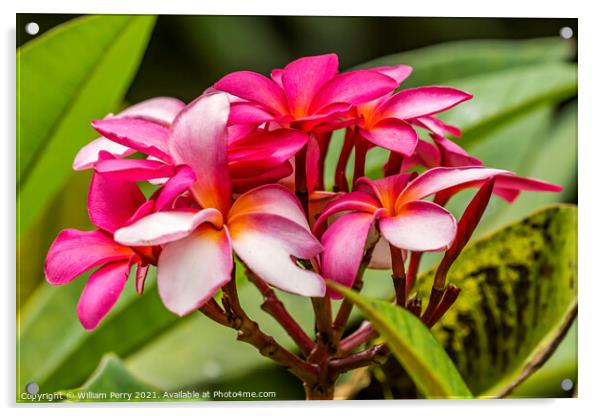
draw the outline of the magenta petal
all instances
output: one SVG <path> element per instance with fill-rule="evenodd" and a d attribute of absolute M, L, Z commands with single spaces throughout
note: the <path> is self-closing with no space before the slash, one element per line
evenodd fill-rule
<path fill-rule="evenodd" d="M 399 84 L 403 82 L 412 72 L 412 67 L 405 65 L 401 65 L 389 66 L 384 66 L 371 68 L 371 70 L 375 71 L 388 76 L 392 78 Z"/>
<path fill-rule="evenodd" d="M 79 150 L 73 162 L 72 168 L 77 171 L 87 169 L 93 167 L 95 163 L 99 160 L 99 154 L 103 151 L 118 157 L 125 157 L 136 152 L 136 150 L 130 148 L 114 142 L 104 137 L 100 137 L 87 144 Z"/>
<path fill-rule="evenodd" d="M 414 123 L 430 131 L 438 136 L 444 137 L 446 133 L 448 133 L 454 136 L 459 137 L 461 136 L 461 130 L 454 126 L 446 124 L 437 118 L 432 116 L 423 116 L 425 117 L 420 117 L 412 121 Z"/>
<path fill-rule="evenodd" d="M 233 193 L 243 193 L 260 186 L 268 184 L 273 184 L 278 181 L 289 176 L 293 173 L 293 166 L 287 161 L 267 171 L 257 175 L 249 177 L 231 177 Z"/>
<path fill-rule="evenodd" d="M 117 117 L 140 118 L 150 121 L 168 126 L 176 116 L 186 105 L 181 100 L 171 97 L 156 97 L 138 103 L 129 107 L 117 115 Z"/>
<path fill-rule="evenodd" d="M 390 77 L 371 70 L 359 70 L 338 74 L 322 87 L 312 102 L 310 110 L 315 112 L 328 105 L 334 103 L 338 103 L 361 104 L 373 100 L 394 90 L 398 85 L 396 81 Z"/>
<path fill-rule="evenodd" d="M 222 214 L 217 210 L 212 208 L 208 208 L 197 212 L 189 211 L 166 211 L 154 213 L 142 218 L 136 222 L 117 230 L 114 235 L 116 241 L 127 246 L 150 246 L 163 244 L 183 238 L 194 232 L 197 227 L 204 222 L 208 222 L 219 228 L 223 225 L 223 221 Z"/>
<path fill-rule="evenodd" d="M 250 101 L 258 103 L 267 109 L 272 110 L 280 114 L 285 114 L 288 110 L 284 93 L 280 86 L 270 79 L 260 74 L 249 71 L 238 71 L 225 76 L 214 85 L 215 89 L 219 90 Z"/>
<path fill-rule="evenodd" d="M 77 306 L 77 314 L 81 323 L 86 330 L 93 330 L 107 314 L 114 305 L 122 292 L 130 270 L 130 263 L 127 261 L 120 261 L 108 264 L 94 272 L 90 277 L 83 290 Z"/>
<path fill-rule="evenodd" d="M 229 112 L 229 101 L 224 93 L 216 93 L 202 96 L 187 106 L 173 122 L 169 142 L 169 149 L 176 163 L 188 165 L 195 174 L 196 180 L 191 189 L 195 197 L 203 208 L 216 208 L 224 213 L 229 209 L 231 196 L 229 179 L 227 146 L 228 142 L 226 126 Z"/>
<path fill-rule="evenodd" d="M 164 161 L 169 162 L 171 159 L 168 153 L 167 144 L 169 129 L 160 124 L 141 119 L 129 118 L 111 118 L 102 120 L 96 120 L 92 122 L 92 126 L 103 136 L 117 143 L 131 148 Z"/>
<path fill-rule="evenodd" d="M 159 257 L 157 277 L 159 294 L 163 302 L 168 309 L 178 315 L 182 316 L 199 308 L 211 298 L 230 280 L 233 264 L 232 251 L 227 229 L 217 230 L 208 224 L 202 224 L 195 232 L 180 240 L 169 243 L 163 249 Z"/>
<path fill-rule="evenodd" d="M 269 184 L 254 189 L 242 195 L 236 200 L 231 209 L 228 218 L 229 223 L 234 220 L 250 214 L 268 214 L 285 218 L 299 225 L 309 231 L 309 228 L 304 211 L 298 200 L 292 192 L 282 185 L 276 184 Z"/>
<path fill-rule="evenodd" d="M 384 119 L 368 129 L 360 129 L 360 133 L 365 139 L 378 146 L 398 153 L 404 156 L 411 156 L 414 152 L 416 148 L 418 140 L 418 135 L 410 124 L 401 120 L 393 119 Z"/>
<path fill-rule="evenodd" d="M 261 213 L 257 214 L 240 215 L 228 224 L 232 237 L 232 244 L 236 253 L 249 268 L 268 283 L 284 291 L 304 296 L 321 297 L 325 292 L 325 285 L 321 276 L 311 271 L 303 269 L 297 266 L 293 258 L 311 259 L 322 251 L 322 247 L 315 237 L 304 227 L 281 216 Z"/>
<path fill-rule="evenodd" d="M 126 181 L 143 181 L 153 179 L 171 177 L 174 173 L 174 167 L 161 161 L 145 159 L 109 159 L 107 160 L 102 160 L 96 163 L 95 168 L 97 172 L 111 177 L 111 179 Z"/>
<path fill-rule="evenodd" d="M 433 87 L 420 87 L 403 90 L 395 94 L 378 108 L 382 118 L 396 118 L 406 120 L 433 114 L 443 111 L 471 98 L 472 95 L 453 88 L 432 86 Z"/>
<path fill-rule="evenodd" d="M 164 185 L 159 194 L 156 203 L 156 210 L 161 211 L 167 208 L 171 208 L 171 206 L 177 197 L 191 186 L 196 179 L 193 171 L 187 166 L 182 166 L 177 169 L 176 174 L 170 178 L 166 184 Z"/>
<path fill-rule="evenodd" d="M 466 166 L 478 166 L 483 164 L 479 159 L 468 154 L 464 149 L 452 141 L 442 136 L 432 135 L 435 143 L 440 150 L 443 166 L 455 167 Z"/>
<path fill-rule="evenodd" d="M 119 245 L 107 234 L 101 231 L 83 231 L 71 229 L 67 229 L 60 232 L 52 244 L 48 252 L 45 264 L 45 273 L 47 281 L 51 284 L 56 285 L 65 284 L 86 271 L 104 263 L 131 258 L 134 254 L 130 248 Z"/>
<path fill-rule="evenodd" d="M 338 71 L 338 58 L 336 54 L 327 54 L 323 55 L 304 57 L 296 60 L 286 65 L 282 74 L 282 84 L 289 104 L 290 112 L 299 117 L 309 114 L 308 113 L 313 99 L 317 94 L 322 86 L 336 75 Z"/>
<path fill-rule="evenodd" d="M 356 182 L 356 190 L 371 194 L 379 200 L 381 206 L 387 209 L 391 214 L 394 210 L 395 202 L 401 192 L 407 184 L 412 175 L 410 172 L 405 174 L 401 174 L 393 175 L 376 180 L 372 180 L 365 177 L 359 178 Z"/>
<path fill-rule="evenodd" d="M 363 192 L 350 192 L 352 193 L 345 194 L 329 202 L 313 226 L 314 233 L 319 234 L 320 228 L 329 217 L 335 214 L 346 211 L 360 211 L 370 213 L 375 213 L 381 206 L 380 202 L 370 194 Z"/>
<path fill-rule="evenodd" d="M 396 203 L 396 208 L 408 201 L 421 199 L 443 190 L 474 181 L 484 180 L 502 173 L 508 173 L 508 171 L 498 169 L 494 169 L 478 166 L 474 167 L 456 167 L 452 168 L 446 167 L 441 167 L 430 169 L 412 181 L 400 195 Z"/>
<path fill-rule="evenodd" d="M 457 227 L 455 219 L 451 213 L 438 205 L 428 201 L 410 201 L 401 206 L 395 217 L 382 218 L 379 223 L 380 233 L 393 245 L 402 249 L 414 251 L 440 251 L 449 248 L 455 237 Z"/>
<path fill-rule="evenodd" d="M 245 124 L 252 124 L 257 125 L 274 119 L 274 115 L 253 103 L 247 102 L 238 102 L 234 103 L 231 103 L 228 125 Z"/>
<path fill-rule="evenodd" d="M 326 231 L 321 240 L 324 247 L 324 251 L 322 255 L 322 274 L 324 278 L 333 280 L 348 287 L 352 286 L 356 278 L 363 255 L 369 231 L 375 219 L 375 215 L 370 213 L 358 212 L 345 215 L 335 221 Z M 330 298 L 341 299 L 340 295 L 333 291 L 329 291 Z"/>
<path fill-rule="evenodd" d="M 88 212 L 91 222 L 98 227 L 112 233 L 123 225 L 137 210 L 140 206 L 146 202 L 144 195 L 135 183 L 123 178 L 96 172 L 92 175 L 88 196 Z M 108 161 L 120 159 L 109 159 Z"/>

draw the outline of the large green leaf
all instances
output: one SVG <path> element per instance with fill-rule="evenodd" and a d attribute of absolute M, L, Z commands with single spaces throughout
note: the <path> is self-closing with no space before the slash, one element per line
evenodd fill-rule
<path fill-rule="evenodd" d="M 361 64 L 360 68 L 369 68 L 374 66 L 404 64 L 412 66 L 413 70 L 412 74 L 403 84 L 403 88 L 424 85 L 445 83 L 467 77 L 491 72 L 495 72 L 509 68 L 541 63 L 567 60 L 574 54 L 575 48 L 574 42 L 556 37 L 525 40 L 469 40 L 444 43 L 415 50 L 386 56 Z"/>
<path fill-rule="evenodd" d="M 444 346 L 473 392 L 482 397 L 498 397 L 508 393 L 542 364 L 548 358 L 565 334 L 576 315 L 577 308 L 576 239 L 576 207 L 569 205 L 557 205 L 540 211 L 469 246 L 452 266 L 447 280 L 463 289 L 457 301 L 438 324 L 433 327 L 433 333 Z M 387 369 L 390 384 L 402 395 L 407 387 L 399 368 L 392 363 Z M 434 272 L 430 271 L 420 277 L 416 291 L 423 296 L 428 295 Z"/>
<path fill-rule="evenodd" d="M 354 303 L 378 332 L 395 357 L 407 372 L 422 394 L 429 398 L 471 398 L 472 395 L 454 364 L 438 341 L 420 319 L 407 310 L 396 306 L 387 301 L 368 298 L 341 285 L 328 281 L 328 286 L 342 294 L 346 298 Z"/>
<path fill-rule="evenodd" d="M 94 137 L 94 133 L 89 124 L 92 119 L 104 117 L 108 113 L 116 110 L 123 98 L 141 60 L 155 20 L 154 16 L 107 15 L 82 17 L 61 25 L 27 44 L 17 51 L 17 144 L 18 214 L 18 236 L 30 227 L 42 212 L 42 207 L 59 191 L 71 172 L 71 162 L 78 149 Z"/>
<path fill-rule="evenodd" d="M 93 402 L 104 401 L 109 402 L 122 401 L 160 401 L 163 397 L 163 393 L 130 373 L 124 366 L 122 361 L 114 354 L 107 354 L 102 359 L 97 369 L 91 374 L 89 378 L 81 387 L 75 389 L 59 391 L 68 402 Z"/>

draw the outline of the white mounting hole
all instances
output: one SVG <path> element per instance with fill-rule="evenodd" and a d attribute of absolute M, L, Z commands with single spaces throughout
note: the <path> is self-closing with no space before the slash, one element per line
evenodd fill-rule
<path fill-rule="evenodd" d="M 561 386 L 562 390 L 566 391 L 570 391 L 573 387 L 573 382 L 571 379 L 567 378 L 561 381 Z"/>
<path fill-rule="evenodd" d="M 565 26 L 567 27 L 562 27 L 559 32 L 560 36 L 564 39 L 571 39 L 573 36 L 573 31 L 571 27 Z"/>
<path fill-rule="evenodd" d="M 30 22 L 25 25 L 25 30 L 27 34 L 31 35 L 35 35 L 39 33 L 39 30 L 40 28 L 38 24 L 34 22 Z"/>

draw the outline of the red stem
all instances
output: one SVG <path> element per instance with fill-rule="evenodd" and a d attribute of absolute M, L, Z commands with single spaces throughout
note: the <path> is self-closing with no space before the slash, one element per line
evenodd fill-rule
<path fill-rule="evenodd" d="M 345 170 L 346 172 L 346 166 L 350 157 L 353 146 L 353 128 L 347 128 L 345 134 L 344 141 L 335 170 L 334 177 L 335 188 L 332 190 L 346 192 L 348 185 Z"/>

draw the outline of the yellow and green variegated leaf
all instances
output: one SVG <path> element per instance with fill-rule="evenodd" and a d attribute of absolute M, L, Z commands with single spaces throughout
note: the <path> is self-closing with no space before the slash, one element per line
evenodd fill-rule
<path fill-rule="evenodd" d="M 472 394 L 452 361 L 441 345 L 421 320 L 405 309 L 396 306 L 387 301 L 369 298 L 333 282 L 329 281 L 328 286 L 339 292 L 359 308 L 367 320 L 371 322 L 395 357 L 422 393 L 428 398 L 471 398 Z"/>
<path fill-rule="evenodd" d="M 576 234 L 577 208 L 571 205 L 556 205 L 537 212 L 468 246 L 452 267 L 447 280 L 462 289 L 459 298 L 439 323 L 431 331 L 445 348 L 471 390 L 481 397 L 499 397 L 507 394 L 542 365 L 553 352 L 568 330 L 577 313 L 577 243 Z M 390 362 L 385 371 L 389 375 L 388 382 L 399 396 L 407 394 L 408 384 L 399 367 Z M 425 299 L 428 295 L 434 274 L 432 270 L 420 276 L 416 292 Z"/>

